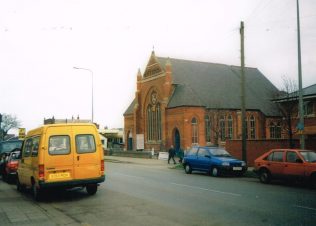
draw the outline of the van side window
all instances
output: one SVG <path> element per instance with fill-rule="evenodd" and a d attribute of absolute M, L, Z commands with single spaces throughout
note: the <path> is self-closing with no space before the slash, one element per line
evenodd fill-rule
<path fill-rule="evenodd" d="M 32 157 L 34 157 L 38 156 L 39 143 L 40 137 L 34 137 L 33 140 L 33 146 L 31 154 Z"/>
<path fill-rule="evenodd" d="M 77 135 L 76 138 L 76 149 L 77 153 L 91 153 L 96 152 L 96 147 L 94 137 L 93 135 L 85 134 L 83 135 Z"/>
<path fill-rule="evenodd" d="M 69 136 L 63 135 L 60 135 L 56 136 L 51 136 L 49 139 L 49 145 L 48 150 L 50 155 L 62 155 L 69 154 L 70 152 L 70 141 Z"/>
<path fill-rule="evenodd" d="M 23 155 L 21 156 L 25 157 L 29 157 L 31 154 L 31 152 L 33 144 L 32 138 L 30 138 L 25 141 L 25 145 L 23 151 Z"/>

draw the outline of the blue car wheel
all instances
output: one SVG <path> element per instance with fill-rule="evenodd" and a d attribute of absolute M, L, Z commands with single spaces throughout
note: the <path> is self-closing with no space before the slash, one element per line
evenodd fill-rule
<path fill-rule="evenodd" d="M 213 167 L 211 170 L 211 175 L 215 177 L 219 176 L 220 175 L 220 171 L 219 170 L 217 167 Z"/>
<path fill-rule="evenodd" d="M 188 164 L 186 164 L 184 168 L 186 174 L 191 174 L 192 173 L 192 169 L 190 165 Z"/>

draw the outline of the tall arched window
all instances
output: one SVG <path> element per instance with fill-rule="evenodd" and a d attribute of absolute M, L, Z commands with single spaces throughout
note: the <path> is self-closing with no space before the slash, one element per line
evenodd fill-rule
<path fill-rule="evenodd" d="M 196 118 L 194 118 L 196 117 L 192 118 L 191 122 L 192 132 L 192 144 L 198 144 L 198 122 Z"/>
<path fill-rule="evenodd" d="M 270 122 L 269 129 L 270 127 L 270 138 L 274 139 L 275 137 L 275 127 L 273 122 Z"/>
<path fill-rule="evenodd" d="M 221 116 L 219 121 L 220 127 L 220 135 L 221 141 L 225 141 L 226 139 L 225 124 L 225 117 L 223 116 Z"/>
<path fill-rule="evenodd" d="M 147 140 L 150 141 L 160 141 L 161 139 L 161 113 L 160 104 L 155 104 L 157 105 L 148 105 L 147 108 Z"/>
<path fill-rule="evenodd" d="M 256 127 L 255 120 L 254 116 L 251 116 L 250 119 L 250 139 L 255 139 L 256 137 Z"/>
<path fill-rule="evenodd" d="M 233 137 L 233 119 L 231 115 L 229 115 L 227 120 L 228 124 L 227 122 L 228 126 L 228 137 L 227 135 L 228 139 L 232 139 Z"/>
<path fill-rule="evenodd" d="M 206 142 L 210 142 L 211 140 L 211 125 L 210 118 L 207 114 L 205 117 L 205 138 Z"/>
<path fill-rule="evenodd" d="M 276 138 L 279 138 L 277 139 L 281 138 L 281 126 L 280 121 L 278 124 L 277 122 L 275 133 Z"/>
<path fill-rule="evenodd" d="M 249 119 L 245 118 L 245 131 L 246 139 L 248 139 L 248 120 Z"/>

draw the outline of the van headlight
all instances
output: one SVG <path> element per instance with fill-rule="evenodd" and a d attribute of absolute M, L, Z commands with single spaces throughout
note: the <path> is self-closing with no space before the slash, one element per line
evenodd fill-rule
<path fill-rule="evenodd" d="M 246 166 L 246 164 L 243 160 L 241 164 L 242 166 Z"/>
<path fill-rule="evenodd" d="M 230 165 L 229 162 L 224 162 L 223 161 L 222 166 L 229 166 Z"/>

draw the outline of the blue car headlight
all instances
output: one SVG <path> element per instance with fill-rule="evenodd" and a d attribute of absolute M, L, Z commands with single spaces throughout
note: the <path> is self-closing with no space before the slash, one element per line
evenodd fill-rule
<path fill-rule="evenodd" d="M 229 166 L 230 165 L 229 162 L 224 162 L 223 161 L 222 166 Z"/>
<path fill-rule="evenodd" d="M 243 160 L 241 164 L 242 166 L 246 166 L 246 164 Z"/>

